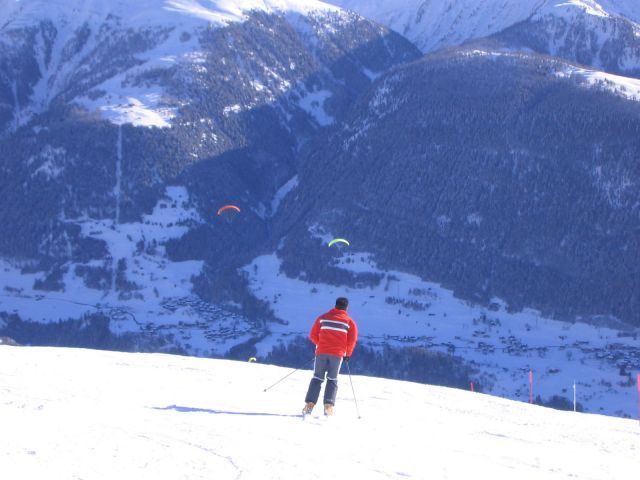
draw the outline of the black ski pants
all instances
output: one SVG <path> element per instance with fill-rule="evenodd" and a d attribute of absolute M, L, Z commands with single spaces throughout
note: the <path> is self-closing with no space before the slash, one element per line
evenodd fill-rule
<path fill-rule="evenodd" d="M 317 403 L 322 385 L 326 374 L 327 384 L 324 393 L 324 403 L 334 405 L 336 398 L 338 385 L 337 380 L 338 375 L 342 362 L 342 357 L 325 354 L 316 355 L 315 361 L 313 378 L 312 378 L 306 395 L 305 402 L 310 402 Z"/>

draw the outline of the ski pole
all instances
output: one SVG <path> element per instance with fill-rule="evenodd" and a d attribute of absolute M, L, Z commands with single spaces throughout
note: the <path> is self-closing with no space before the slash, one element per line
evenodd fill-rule
<path fill-rule="evenodd" d="M 357 401 L 354 388 L 352 379 L 348 360 L 346 360 L 346 364 L 351 386 L 357 413 L 358 419 L 362 418 L 361 417 L 360 415 Z"/>
<path fill-rule="evenodd" d="M 290 372 L 279 380 L 270 386 L 264 389 L 263 391 L 266 392 L 284 380 L 303 367 L 298 367 Z M 315 356 L 312 360 L 304 364 L 305 367 L 310 363 L 315 360 Z"/>

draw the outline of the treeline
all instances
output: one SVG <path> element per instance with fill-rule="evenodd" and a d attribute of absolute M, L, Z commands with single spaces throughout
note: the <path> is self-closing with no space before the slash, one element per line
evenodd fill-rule
<path fill-rule="evenodd" d="M 119 335 L 113 333 L 109 327 L 111 319 L 102 313 L 87 314 L 79 319 L 67 319 L 44 323 L 38 322 L 25 321 L 17 315 L 0 312 L 0 336 L 6 336 L 11 338 L 21 345 L 66 347 L 77 348 L 87 348 L 128 352 L 154 352 L 161 351 L 169 353 L 185 353 L 169 345 L 163 338 L 157 335 L 149 335 L 130 333 Z"/>
<path fill-rule="evenodd" d="M 474 380 L 475 370 L 460 358 L 437 352 L 433 352 L 423 347 L 401 347 L 397 348 L 386 346 L 381 349 L 374 349 L 359 344 L 349 362 L 349 366 L 352 374 L 364 375 L 459 388 L 469 388 L 470 382 Z M 288 343 L 275 346 L 267 356 L 259 361 L 295 368 L 305 368 L 312 369 L 314 354 L 314 348 L 310 341 L 303 337 L 297 337 Z M 481 391 L 483 386 L 476 381 L 476 390 Z M 346 369 L 343 365 L 341 373 L 346 374 Z"/>
<path fill-rule="evenodd" d="M 430 351 L 423 347 L 394 347 L 386 346 L 381 349 L 373 349 L 359 344 L 349 362 L 351 374 L 372 376 L 469 390 L 471 381 L 476 392 L 484 391 L 482 382 L 478 380 L 478 372 L 461 358 L 446 354 Z M 300 335 L 286 344 L 278 344 L 265 358 L 259 358 L 260 362 L 312 371 L 315 350 L 310 341 Z M 533 400 L 534 404 L 560 410 L 572 411 L 574 407 L 571 400 L 561 395 L 555 394 L 545 399 L 538 395 Z M 256 353 L 249 348 L 243 351 L 244 357 L 236 357 L 236 359 L 245 359 Z M 584 406 L 578 401 L 575 408 L 579 412 L 584 412 Z M 348 374 L 344 364 L 341 370 L 342 375 Z"/>

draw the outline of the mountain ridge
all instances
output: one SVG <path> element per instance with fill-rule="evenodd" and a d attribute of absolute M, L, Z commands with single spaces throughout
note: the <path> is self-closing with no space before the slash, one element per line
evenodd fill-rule
<path fill-rule="evenodd" d="M 334 4 L 360 13 L 399 32 L 411 40 L 425 53 L 449 46 L 459 45 L 468 41 L 496 34 L 503 30 L 536 17 L 548 15 L 558 18 L 575 15 L 580 12 L 586 15 L 593 16 L 625 17 L 637 26 L 640 21 L 640 9 L 637 4 L 629 0 L 602 0 L 598 2 L 591 0 L 481 0 L 447 1 L 437 2 L 421 0 L 414 0 L 400 4 L 392 0 L 363 1 L 359 0 L 335 0 Z"/>

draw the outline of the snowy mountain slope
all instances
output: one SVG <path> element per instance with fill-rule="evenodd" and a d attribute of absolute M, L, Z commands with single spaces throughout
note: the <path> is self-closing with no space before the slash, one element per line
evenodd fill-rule
<path fill-rule="evenodd" d="M 616 15 L 614 9 L 608 9 L 606 3 L 584 2 L 552 2 L 546 4 L 525 21 L 510 27 L 494 35 L 492 39 L 496 39 L 507 49 L 511 51 L 516 50 L 533 51 L 565 59 L 594 67 L 600 70 L 627 75 L 636 76 L 640 75 L 640 24 L 624 16 Z"/>
<path fill-rule="evenodd" d="M 3 275 L 0 284 L 0 311 L 18 314 L 22 318 L 46 325 L 65 319 L 77 319 L 96 314 L 106 315 L 110 320 L 109 329 L 116 335 L 135 335 L 140 338 L 140 348 L 148 348 L 149 343 L 159 342 L 166 349 L 176 349 L 195 355 L 222 355 L 235 345 L 261 335 L 261 329 L 229 305 L 216 305 L 204 302 L 194 294 L 193 278 L 202 273 L 205 261 L 197 260 L 173 262 L 166 254 L 166 242 L 182 236 L 190 229 L 205 222 L 193 207 L 185 187 L 168 187 L 164 197 L 149 215 L 144 215 L 140 222 L 121 222 L 86 218 L 78 223 L 84 235 L 104 242 L 108 251 L 104 258 L 70 264 L 65 267 L 60 282 L 64 287 L 58 291 L 48 293 L 35 287 L 46 277 L 40 273 L 26 274 L 9 261 L 0 261 Z M 112 263 L 117 265 L 116 269 L 109 268 Z"/>
<path fill-rule="evenodd" d="M 417 49 L 400 36 L 361 17 L 315 1 L 146 1 L 136 2 L 2 2 L 0 40 L 0 149 L 1 231 L 0 327 L 19 333 L 24 342 L 144 350 L 175 351 L 197 355 L 224 355 L 264 334 L 264 323 L 272 318 L 244 289 L 235 269 L 250 261 L 267 240 L 267 221 L 294 182 L 298 150 L 323 127 L 335 122 L 376 76 L 396 64 L 419 57 Z M 240 204 L 243 214 L 233 218 L 215 215 L 220 206 L 230 202 Z"/>
<path fill-rule="evenodd" d="M 429 52 L 443 47 L 460 44 L 472 39 L 486 36 L 504 29 L 529 17 L 541 2 L 540 0 L 443 0 L 439 1 L 421 0 L 408 0 L 399 2 L 395 0 L 334 0 L 332 3 L 357 12 L 364 16 L 387 26 L 409 38 L 424 52 Z"/>
<path fill-rule="evenodd" d="M 380 77 L 363 100 L 355 105 L 343 128 L 328 132 L 299 173 L 297 189 L 283 200 L 277 218 L 282 238 L 277 254 L 281 265 L 272 269 L 262 289 L 275 310 L 282 311 L 290 301 L 271 295 L 277 272 L 306 283 L 308 292 L 314 293 L 313 283 L 359 288 L 359 295 L 386 315 L 367 311 L 400 335 L 431 336 L 430 298 L 409 294 L 398 281 L 402 300 L 393 299 L 394 282 L 384 281 L 388 272 L 412 273 L 425 280 L 434 281 L 462 299 L 488 309 L 496 297 L 512 312 L 528 308 L 537 309 L 543 317 L 590 323 L 596 328 L 588 337 L 597 338 L 597 324 L 638 331 L 638 241 L 638 194 L 629 186 L 637 184 L 637 107 L 616 84 L 595 81 L 596 74 L 564 61 L 535 54 L 497 52 L 468 48 L 438 52 Z M 476 333 L 471 319 L 459 324 L 447 335 L 439 328 L 435 339 L 413 339 L 410 343 L 428 346 L 448 342 L 459 347 L 472 340 L 475 353 L 455 352 L 475 362 L 510 369 L 519 385 L 507 388 L 509 397 L 523 391 L 521 372 L 532 359 L 494 360 L 517 323 L 533 323 L 523 318 L 498 334 Z M 356 252 L 369 252 L 378 267 L 369 276 L 347 276 L 335 266 L 342 253 L 325 247 L 330 235 L 348 238 Z M 553 328 L 540 330 L 540 342 L 521 339 L 527 345 L 562 347 L 561 334 Z M 570 353 L 556 351 L 542 370 L 575 369 Z M 615 361 L 605 368 L 613 376 L 604 382 L 627 383 L 629 378 Z M 608 408 L 615 403 L 612 399 L 586 406 L 591 409 Z M 560 394 L 573 380 L 565 377 L 563 386 L 546 394 Z M 483 349 L 479 342 L 488 342 L 486 359 L 479 360 Z M 482 312 L 473 309 L 463 316 L 480 318 Z M 448 319 L 456 306 L 443 307 Z M 411 322 L 399 324 L 405 314 L 410 314 Z M 294 312 L 282 316 L 293 323 Z M 611 345 L 616 344 L 617 333 L 611 333 Z M 507 380 L 497 380 L 495 385 L 509 385 Z M 578 336 L 571 343 L 589 340 Z M 321 186 L 333 185 L 331 193 Z"/>
<path fill-rule="evenodd" d="M 94 480 L 118 478 L 163 479 L 187 478 L 246 479 L 333 479 L 348 473 L 358 479 L 419 478 L 456 479 L 479 475 L 497 480 L 518 479 L 625 479 L 637 466 L 638 421 L 556 411 L 463 391 L 367 377 L 352 377 L 361 418 L 357 418 L 354 399 L 345 374 L 341 377 L 335 416 L 330 419 L 312 418 L 304 422 L 297 416 L 312 372 L 299 371 L 266 393 L 262 390 L 291 371 L 266 365 L 161 355 L 139 355 L 82 350 L 0 347 L 0 414 L 3 420 L 0 448 L 4 474 L 15 480 L 38 478 L 64 479 L 80 477 Z M 318 448 L 328 442 L 332 448 L 331 461 L 318 462 Z"/>
<path fill-rule="evenodd" d="M 555 73 L 560 77 L 566 77 L 575 79 L 580 84 L 590 88 L 595 88 L 604 91 L 609 91 L 621 97 L 636 101 L 640 101 L 640 79 L 615 75 L 595 70 L 587 69 L 576 66 L 567 66 L 566 70 Z"/>
<path fill-rule="evenodd" d="M 400 2 L 393 0 L 364 1 L 360 0 L 336 0 L 331 3 L 350 9 L 389 27 L 401 33 L 411 40 L 424 52 L 429 52 L 443 47 L 462 44 L 467 41 L 491 35 L 522 22 L 548 17 L 556 22 L 572 21 L 579 17 L 599 17 L 599 23 L 609 25 L 609 29 L 601 29 L 594 35 L 605 36 L 611 35 L 612 25 L 621 22 L 631 24 L 631 28 L 636 29 L 640 19 L 640 6 L 633 0 L 454 0 L 431 1 L 419 0 L 411 0 Z"/>
<path fill-rule="evenodd" d="M 226 0 L 146 0 L 134 3 L 122 1 L 111 2 L 99 0 L 78 2 L 58 1 L 39 1 L 13 2 L 5 0 L 2 9 L 0 43 L 0 57 L 7 71 L 0 80 L 6 90 L 14 94 L 7 99 L 14 104 L 13 128 L 24 125 L 35 115 L 47 111 L 53 102 L 61 101 L 82 106 L 119 124 L 130 123 L 134 125 L 168 127 L 180 103 L 188 100 L 172 100 L 175 92 L 168 91 L 150 77 L 149 73 L 177 68 L 202 68 L 206 52 L 199 37 L 204 32 L 236 22 L 244 21 L 257 12 L 289 16 L 330 15 L 340 16 L 345 24 L 349 17 L 335 7 L 313 0 L 286 0 L 230 2 Z M 19 73 L 28 75 L 29 85 L 20 84 L 9 67 L 22 64 Z M 29 53 L 33 58 L 18 58 Z"/>
<path fill-rule="evenodd" d="M 36 299 L 54 291 L 63 300 L 56 307 L 13 303 L 3 311 L 36 321 L 68 318 L 64 315 L 128 311 L 116 321 L 135 331 L 173 311 L 170 330 L 179 323 L 198 324 L 206 331 L 208 322 L 230 323 L 228 331 L 236 333 L 238 321 L 248 326 L 242 288 L 234 289 L 235 299 L 222 298 L 220 285 L 228 286 L 237 266 L 245 265 L 267 237 L 267 221 L 296 172 L 298 150 L 323 127 L 335 122 L 376 76 L 396 64 L 419 57 L 417 49 L 400 36 L 357 15 L 315 1 L 211 2 L 149 0 L 141 2 L 34 2 L 4 3 L 0 45 L 0 146 L 5 153 L 0 160 L 0 186 L 5 200 L 0 208 L 0 251 L 3 257 L 5 295 L 22 292 Z M 241 205 L 243 214 L 234 220 L 214 215 L 221 205 L 231 202 Z M 84 309 L 74 303 L 84 296 Z M 184 308 L 189 320 L 175 312 Z M 198 344 L 221 340 L 204 340 L 200 334 Z M 206 299 L 193 299 L 200 292 Z"/>
<path fill-rule="evenodd" d="M 632 0 L 548 0 L 545 2 L 541 2 L 535 13 L 537 15 L 542 15 L 556 12 L 560 12 L 569 18 L 574 15 L 576 10 L 582 11 L 591 16 L 610 17 L 625 17 L 635 23 L 640 23 L 640 8 L 636 2 Z"/>
<path fill-rule="evenodd" d="M 358 16 L 318 2 L 302 1 L 243 2 L 169 2 L 150 0 L 138 3 L 116 2 L 51 3 L 23 2 L 3 14 L 8 18 L 0 34 L 0 127 L 9 141 L 22 141 L 16 130 L 32 121 L 42 151 L 56 150 L 70 155 L 72 148 L 56 144 L 54 128 L 60 127 L 60 118 L 92 127 L 103 118 L 117 125 L 172 127 L 178 131 L 165 134 L 176 144 L 171 154 L 171 166 L 146 166 L 146 184 L 156 182 L 168 167 L 176 175 L 175 157 L 202 159 L 251 148 L 254 131 L 261 144 L 276 143 L 279 149 L 270 155 L 289 156 L 321 127 L 331 124 L 376 75 L 400 61 L 408 61 L 419 56 L 416 49 L 399 36 Z M 210 22 L 206 14 L 236 11 L 235 22 Z M 270 196 L 296 173 L 289 169 L 269 190 Z M 249 117 L 269 117 L 270 133 L 263 118 L 257 127 Z M 166 151 L 155 154 L 161 158 L 135 164 L 165 162 Z M 46 157 L 35 151 L 28 158 Z M 30 141 L 31 133 L 26 131 L 24 141 Z M 12 147 L 23 151 L 25 145 Z M 174 11 L 182 4 L 182 13 Z M 79 161 L 69 158 L 66 163 Z"/>
<path fill-rule="evenodd" d="M 202 21 L 219 25 L 245 20 L 248 12 L 252 11 L 297 13 L 306 15 L 313 11 L 339 11 L 339 9 L 319 0 L 243 0 L 239 1 L 221 0 L 140 0 L 136 2 L 135 10 L 131 10 L 131 4 L 125 0 L 86 0 L 75 3 L 62 0 L 36 0 L 15 2 L 2 0 L 0 16 L 0 25 L 5 29 L 12 29 L 19 25 L 35 24 L 44 19 L 55 20 L 62 20 L 70 25 L 78 26 L 88 22 L 101 22 L 109 16 L 119 16 L 130 27 L 152 24 L 179 25 L 185 26 L 202 25 Z"/>

